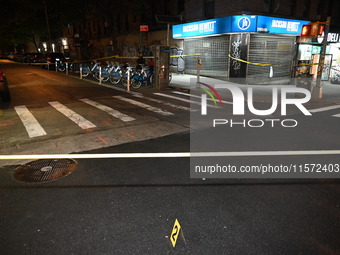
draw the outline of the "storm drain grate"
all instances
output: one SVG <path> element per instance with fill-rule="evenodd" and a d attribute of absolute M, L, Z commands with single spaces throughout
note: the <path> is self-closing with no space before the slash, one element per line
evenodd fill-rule
<path fill-rule="evenodd" d="M 26 183 L 42 183 L 56 180 L 68 175 L 73 172 L 76 168 L 77 162 L 71 159 L 42 159 L 40 160 L 32 161 L 15 169 L 12 176 L 15 181 Z"/>

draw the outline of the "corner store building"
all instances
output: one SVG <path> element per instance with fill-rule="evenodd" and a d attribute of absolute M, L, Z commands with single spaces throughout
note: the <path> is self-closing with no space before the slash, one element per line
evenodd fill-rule
<path fill-rule="evenodd" d="M 310 21 L 288 19 L 258 15 L 237 15 L 188 23 L 184 24 L 174 25 L 172 29 L 174 39 L 182 40 L 183 43 L 184 55 L 199 54 L 202 61 L 202 66 L 200 71 L 201 75 L 215 77 L 222 79 L 237 78 L 245 79 L 245 83 L 259 83 L 268 80 L 270 72 L 270 67 L 239 62 L 229 58 L 229 54 L 233 57 L 255 63 L 282 65 L 278 67 L 273 67 L 273 75 L 271 79 L 287 79 L 288 83 L 292 75 L 293 68 L 289 65 L 295 65 L 297 48 L 296 43 L 297 36 L 299 36 L 303 25 L 308 24 Z M 197 58 L 188 56 L 184 57 L 186 73 L 195 74 L 197 69 Z"/>

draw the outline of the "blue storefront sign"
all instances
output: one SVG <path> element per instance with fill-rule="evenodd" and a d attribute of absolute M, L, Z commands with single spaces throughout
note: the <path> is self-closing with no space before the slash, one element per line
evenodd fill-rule
<path fill-rule="evenodd" d="M 239 15 L 237 16 L 231 16 L 231 32 L 254 32 L 256 29 L 257 15 L 251 15 L 253 16 L 247 15 Z"/>
<path fill-rule="evenodd" d="M 297 20 L 287 19 L 257 15 L 236 15 L 220 18 L 207 20 L 183 24 L 175 25 L 173 27 L 173 38 L 176 39 L 186 38 L 202 36 L 223 34 L 230 33 L 240 33 L 244 32 L 248 33 L 252 32 L 267 33 L 281 34 L 296 35 L 300 35 L 302 26 L 309 23 L 310 21 Z"/>
<path fill-rule="evenodd" d="M 232 17 L 224 17 L 222 18 L 213 19 L 207 20 L 177 25 L 174 25 L 172 30 L 173 32 L 173 38 L 180 38 L 195 37 L 200 36 L 213 35 L 227 33 L 231 32 L 230 29 L 230 18 Z"/>
<path fill-rule="evenodd" d="M 260 16 L 261 15 L 257 16 L 257 28 L 256 32 L 262 32 L 280 34 L 300 35 L 302 28 L 303 25 L 306 25 L 311 22 L 309 21 L 295 20 L 279 18 L 274 17 Z"/>

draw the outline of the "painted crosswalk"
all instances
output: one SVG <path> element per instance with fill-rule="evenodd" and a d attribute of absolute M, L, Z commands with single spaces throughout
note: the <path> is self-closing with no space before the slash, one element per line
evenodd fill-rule
<path fill-rule="evenodd" d="M 86 98 L 84 99 L 80 99 L 80 101 L 81 101 L 88 104 L 93 106 L 105 112 L 106 112 L 112 116 L 121 120 L 125 122 L 127 122 L 135 120 L 135 118 L 131 117 L 116 110 L 112 108 L 101 104 L 92 100 Z"/>
<path fill-rule="evenodd" d="M 49 102 L 49 104 L 57 110 L 75 123 L 80 127 L 83 129 L 87 129 L 94 128 L 97 126 L 91 122 L 75 112 L 64 105 L 63 105 L 57 101 Z"/>
<path fill-rule="evenodd" d="M 190 111 L 190 108 L 188 107 L 183 106 L 176 104 L 171 103 L 161 100 L 153 98 L 139 94 L 134 94 L 136 95 L 132 95 L 135 97 L 148 100 L 149 101 L 155 102 L 159 104 L 161 104 L 175 108 L 187 111 Z"/>
<path fill-rule="evenodd" d="M 168 98 L 173 99 L 180 101 L 182 101 L 188 103 L 194 104 L 201 105 L 201 103 L 197 101 L 189 100 L 191 99 L 182 98 L 177 96 L 161 93 L 154 93 L 154 95 L 155 95 Z M 208 107 L 215 108 L 220 108 L 220 107 L 212 105 L 207 105 Z"/>
<path fill-rule="evenodd" d="M 309 110 L 309 112 L 314 113 L 318 113 L 332 110 L 339 109 L 340 107 L 340 105 L 333 105 L 331 106 L 322 107 L 318 108 Z M 340 118 L 340 113 L 332 115 L 331 116 L 333 117 Z"/>
<path fill-rule="evenodd" d="M 314 113 L 326 111 L 330 110 L 339 109 L 340 107 L 340 105 L 332 105 L 334 106 L 330 106 L 318 108 L 309 110 L 309 112 Z"/>
<path fill-rule="evenodd" d="M 173 91 L 174 94 L 177 94 L 185 96 L 195 98 L 200 98 L 198 99 L 202 98 L 199 96 L 187 93 L 185 93 L 178 91 Z M 233 104 L 233 103 L 228 101 L 222 100 L 221 102 L 225 104 Z M 207 100 L 212 101 L 214 100 L 209 98 L 209 99 Z"/>
<path fill-rule="evenodd" d="M 17 106 L 13 108 L 15 109 L 15 110 L 22 122 L 27 131 L 28 134 L 30 138 L 47 135 L 47 134 L 45 131 L 33 115 L 27 108 L 26 106 Z"/>
<path fill-rule="evenodd" d="M 120 96 L 113 96 L 114 98 L 127 102 L 145 109 L 150 111 L 153 112 L 160 114 L 164 116 L 167 116 L 174 115 L 174 114 L 170 112 L 157 107 L 152 106 L 135 100 L 128 98 Z"/>
<path fill-rule="evenodd" d="M 65 105 L 58 101 L 47 102 L 47 103 L 64 116 L 66 117 L 65 120 L 70 120 L 82 129 L 94 129 L 102 122 L 97 119 L 93 120 L 92 118 L 98 118 L 97 115 L 87 114 L 92 111 L 89 107 L 93 107 L 97 113 L 102 112 L 104 117 L 106 113 L 111 116 L 111 120 L 115 121 L 130 122 L 134 121 L 138 119 L 142 119 L 150 114 L 146 114 L 137 112 L 131 113 L 132 116 L 122 113 L 130 108 L 123 106 L 126 104 L 136 106 L 141 108 L 140 112 L 153 112 L 150 116 L 154 116 L 156 114 L 169 117 L 182 112 L 188 112 L 192 111 L 189 104 L 193 103 L 200 104 L 199 100 L 195 101 L 191 98 L 189 99 L 190 94 L 176 91 L 169 93 L 163 93 L 159 92 L 147 96 L 140 94 L 133 94 L 122 96 L 114 96 L 105 101 L 107 104 L 103 104 L 98 98 L 98 100 L 86 98 L 78 99 L 81 105 L 75 111 L 73 106 Z M 31 110 L 24 105 L 14 107 L 15 111 L 26 130 L 29 137 L 31 138 L 48 135 L 47 133 L 37 119 L 42 119 L 34 117 L 37 113 Z M 339 112 L 332 115 L 334 117 L 340 118 L 340 105 L 334 105 L 332 106 L 326 106 L 309 110 L 312 113 L 319 113 L 332 110 L 334 111 L 339 110 Z M 86 117 L 82 116 L 85 110 L 87 112 Z M 116 104 L 118 99 L 122 104 Z M 45 117 L 44 125 L 48 122 Z M 209 105 L 209 107 L 216 107 L 215 105 Z M 178 102 L 173 103 L 175 101 L 180 101 Z M 97 125 L 93 123 L 99 123 Z M 75 124 L 70 124 L 71 126 Z"/>
<path fill-rule="evenodd" d="M 190 107 L 165 101 L 154 97 L 137 94 L 128 95 L 135 98 L 137 100 L 122 96 L 113 96 L 114 99 L 120 100 L 128 104 L 140 107 L 142 109 L 164 116 L 171 116 L 175 115 L 174 113 L 161 108 L 165 107 L 179 111 L 190 112 Z M 82 129 L 93 129 L 98 127 L 90 120 L 82 116 L 82 114 L 78 111 L 84 111 L 85 107 L 79 107 L 79 110 L 74 110 L 58 101 L 52 101 L 47 103 L 69 120 L 76 124 Z M 48 135 L 42 126 L 34 116 L 34 115 L 26 106 L 22 105 L 23 106 L 15 106 L 14 108 L 30 138 Z M 88 98 L 77 99 L 90 107 L 93 107 L 115 118 L 119 121 L 126 122 L 130 122 L 136 120 L 136 118 L 123 113 L 114 107 L 109 106 Z M 138 100 L 149 101 L 150 104 L 138 101 Z M 144 118 L 145 114 L 139 117 Z"/>

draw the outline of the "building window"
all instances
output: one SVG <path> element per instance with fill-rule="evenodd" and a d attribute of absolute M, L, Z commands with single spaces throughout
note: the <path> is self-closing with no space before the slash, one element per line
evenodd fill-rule
<path fill-rule="evenodd" d="M 204 14 L 205 18 L 214 18 L 215 10 L 215 1 L 213 0 L 204 0 Z"/>

